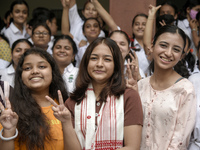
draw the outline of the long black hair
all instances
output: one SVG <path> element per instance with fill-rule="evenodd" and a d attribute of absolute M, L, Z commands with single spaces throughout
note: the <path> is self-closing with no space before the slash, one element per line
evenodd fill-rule
<path fill-rule="evenodd" d="M 38 55 L 45 59 L 50 65 L 52 69 L 52 81 L 49 87 L 49 92 L 51 97 L 58 100 L 57 90 L 60 90 L 62 93 L 64 101 L 68 98 L 67 91 L 65 87 L 63 79 L 60 73 L 59 69 L 51 55 L 49 54 L 45 51 L 41 49 L 37 48 L 30 48 L 32 49 L 26 51 L 22 56 L 19 61 L 16 71 L 15 80 L 15 86 L 10 100 L 14 111 L 18 114 L 19 118 L 18 122 L 17 127 L 19 131 L 19 141 L 18 139 L 19 145 L 26 145 L 27 149 L 31 150 L 36 149 L 44 149 L 44 142 L 46 141 L 50 141 L 54 138 L 50 136 L 50 131 L 49 133 L 50 128 L 45 115 L 42 111 L 41 108 L 31 94 L 31 90 L 23 83 L 22 78 L 22 74 L 23 70 L 22 68 L 24 61 L 25 58 L 30 55 Z"/>

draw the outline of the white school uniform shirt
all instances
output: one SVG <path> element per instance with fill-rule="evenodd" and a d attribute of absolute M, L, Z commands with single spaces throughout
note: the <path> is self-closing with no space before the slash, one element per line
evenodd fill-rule
<path fill-rule="evenodd" d="M 64 70 L 64 72 L 62 76 L 63 76 L 63 80 L 65 81 L 66 88 L 67 86 L 68 93 L 72 93 L 75 88 L 75 83 L 78 73 L 79 69 L 73 66 L 72 62 L 71 64 L 68 65 Z"/>
<path fill-rule="evenodd" d="M 52 55 L 53 54 L 52 49 L 55 38 L 54 40 L 54 36 L 51 36 L 51 39 L 49 43 L 48 42 L 48 47 L 47 52 Z"/>
<path fill-rule="evenodd" d="M 16 40 L 20 39 L 25 38 L 27 39 L 29 36 L 26 31 L 25 25 L 23 28 L 23 32 L 22 32 L 15 26 L 13 22 L 12 22 L 9 27 L 5 30 L 4 35 L 8 38 L 10 46 L 11 48 L 12 46 L 12 45 Z"/>
<path fill-rule="evenodd" d="M 79 44 L 81 40 L 83 40 L 87 41 L 86 37 L 84 36 L 82 28 L 84 23 L 84 22 L 81 18 L 78 13 L 77 5 L 75 4 L 74 6 L 69 9 L 69 20 L 70 28 L 70 32 L 73 36 L 75 40 L 76 39 L 78 42 Z M 105 33 L 101 30 L 99 36 L 100 37 L 105 37 Z"/>
<path fill-rule="evenodd" d="M 194 43 L 192 39 L 192 34 L 191 29 L 189 25 L 189 21 L 186 19 L 182 20 L 178 20 L 178 22 L 177 26 L 184 31 L 187 36 L 188 34 L 189 39 L 190 37 L 191 43 L 191 48 L 194 50 L 193 53 L 194 54 L 196 55 L 196 49 Z"/>
<path fill-rule="evenodd" d="M 136 55 L 137 55 L 138 59 L 139 66 L 146 75 L 149 75 L 149 67 L 150 63 L 146 56 L 144 49 L 143 49 L 136 39 L 134 39 L 134 45 L 136 49 L 140 49 L 140 51 L 135 51 Z"/>
<path fill-rule="evenodd" d="M 9 67 L 5 69 L 1 69 L 0 72 L 1 80 L 3 81 L 7 81 L 13 88 L 14 86 L 14 82 L 15 74 L 15 70 L 13 66 L 14 65 L 10 65 Z"/>
<path fill-rule="evenodd" d="M 5 27 L 3 27 L 2 31 L 1 29 L 1 34 L 5 34 L 4 33 L 7 28 Z"/>
<path fill-rule="evenodd" d="M 186 34 L 187 34 L 191 41 L 191 47 L 189 47 L 193 49 L 192 55 L 193 54 L 195 56 L 195 60 L 198 60 L 197 54 L 197 50 L 194 44 L 192 37 L 192 33 L 191 29 L 189 25 L 189 21 L 186 19 L 182 20 L 178 20 L 178 22 L 177 26 L 182 29 L 185 33 Z M 197 66 L 195 63 L 194 70 L 198 70 L 197 67 Z"/>
<path fill-rule="evenodd" d="M 87 42 L 87 44 L 79 48 L 78 47 L 78 52 L 75 57 L 76 61 L 76 67 L 79 67 L 81 61 L 84 54 L 86 50 L 89 45 L 89 42 Z"/>
<path fill-rule="evenodd" d="M 0 69 L 4 69 L 8 66 L 10 62 L 6 61 L 2 59 L 0 59 Z"/>
<path fill-rule="evenodd" d="M 196 73 L 192 75 L 187 79 L 190 80 L 192 82 L 194 87 L 197 101 L 197 110 L 196 121 L 195 126 L 193 132 L 191 136 L 190 142 L 188 150 L 200 150 L 200 73 Z"/>

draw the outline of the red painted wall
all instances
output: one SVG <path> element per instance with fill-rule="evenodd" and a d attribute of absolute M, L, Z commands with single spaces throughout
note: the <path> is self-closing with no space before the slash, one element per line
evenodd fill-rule
<path fill-rule="evenodd" d="M 144 13 L 148 15 L 148 6 L 151 4 L 155 6 L 156 4 L 156 0 L 110 0 L 110 13 L 111 15 L 114 19 L 117 24 L 121 29 L 125 31 L 130 35 L 131 35 L 132 31 L 132 26 L 131 28 L 132 20 L 136 14 L 140 13 Z"/>

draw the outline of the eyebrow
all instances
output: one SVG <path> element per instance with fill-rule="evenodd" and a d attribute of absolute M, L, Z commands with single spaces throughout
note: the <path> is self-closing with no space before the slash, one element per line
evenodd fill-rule
<path fill-rule="evenodd" d="M 164 41 L 160 41 L 159 43 L 164 43 L 168 45 L 170 44 Z M 183 49 L 183 48 L 177 45 L 175 45 L 173 46 L 181 49 Z"/>
<path fill-rule="evenodd" d="M 45 61 L 42 61 L 38 62 L 39 64 L 44 63 L 48 63 Z M 23 64 L 24 65 L 31 65 L 33 63 L 28 63 L 30 62 Z"/>
<path fill-rule="evenodd" d="M 105 57 L 111 57 L 112 59 L 112 56 L 110 55 L 102 55 Z M 90 55 L 98 56 L 98 54 L 92 54 Z"/>

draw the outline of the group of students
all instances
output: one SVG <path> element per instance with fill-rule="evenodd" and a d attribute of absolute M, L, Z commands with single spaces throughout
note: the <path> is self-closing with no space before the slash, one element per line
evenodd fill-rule
<path fill-rule="evenodd" d="M 199 89 L 200 85 L 199 78 L 199 68 L 195 61 L 200 58 L 200 47 L 198 33 L 198 28 L 192 14 L 200 9 L 200 2 L 196 0 L 188 0 L 186 4 L 186 19 L 182 25 L 188 25 L 188 36 L 186 30 L 176 25 L 182 22 L 177 20 L 177 10 L 171 2 L 164 3 L 160 6 L 155 7 L 150 4 L 148 16 L 144 14 L 139 14 L 134 17 L 132 23 L 133 40 L 118 26 L 110 15 L 97 0 L 91 0 L 86 2 L 82 11 L 83 17 L 79 15 L 75 0 L 60 0 L 63 8 L 61 27 L 62 35 L 55 37 L 57 28 L 55 15 L 50 10 L 40 7 L 33 11 L 33 19 L 29 22 L 27 31 L 25 25 L 28 14 L 28 4 L 22 0 L 16 0 L 12 3 L 10 11 L 13 21 L 3 33 L 8 39 L 11 49 L 6 50 L 10 55 L 10 62 L 7 67 L 0 70 L 1 79 L 0 84 L 0 146 L 2 150 L 19 149 L 65 149 L 69 150 L 100 149 L 122 149 L 161 150 L 165 149 L 196 150 L 200 148 L 200 122 L 199 118 L 200 112 L 199 108 L 200 102 Z M 158 14 L 157 31 L 153 37 L 153 28 L 157 10 Z M 102 30 L 105 22 L 111 32 L 105 37 L 107 33 Z M 23 36 L 28 34 L 29 30 L 32 30 L 27 37 Z M 6 43 L 3 35 L 1 40 Z"/>

